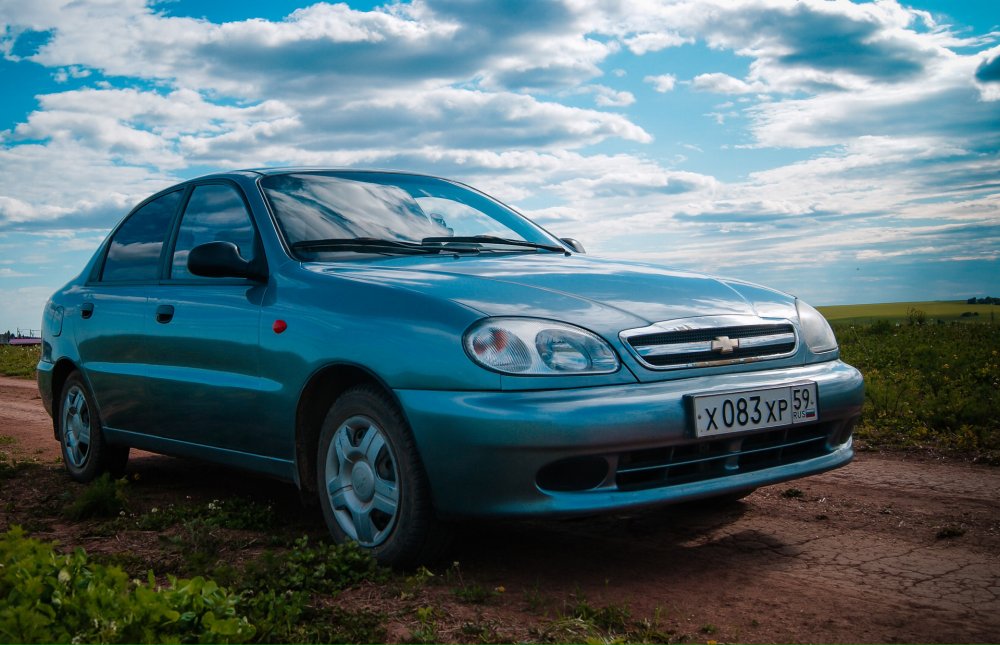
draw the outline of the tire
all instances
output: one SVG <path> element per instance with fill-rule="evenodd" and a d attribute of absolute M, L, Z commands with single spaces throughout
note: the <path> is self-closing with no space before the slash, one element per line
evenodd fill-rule
<path fill-rule="evenodd" d="M 450 532 L 435 516 L 428 483 L 407 423 L 397 405 L 380 389 L 370 386 L 358 386 L 343 393 L 332 405 L 321 426 L 317 457 L 317 485 L 321 509 L 330 533 L 337 542 L 354 541 L 367 550 L 384 566 L 407 567 L 434 560 L 446 550 L 450 542 Z"/>
<path fill-rule="evenodd" d="M 129 455 L 129 446 L 110 445 L 104 440 L 101 420 L 92 394 L 78 372 L 73 372 L 67 379 L 62 390 L 58 412 L 58 430 L 63 462 L 71 478 L 80 482 L 88 482 L 106 472 L 117 478 L 124 474 Z"/>

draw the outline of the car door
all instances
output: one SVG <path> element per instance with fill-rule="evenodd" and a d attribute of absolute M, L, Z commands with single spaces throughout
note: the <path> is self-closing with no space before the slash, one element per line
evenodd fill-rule
<path fill-rule="evenodd" d="M 259 323 L 266 284 L 240 278 L 206 278 L 189 273 L 186 260 L 192 248 L 210 241 L 228 241 L 236 244 L 244 258 L 249 260 L 263 252 L 240 188 L 228 182 L 202 183 L 192 187 L 176 232 L 173 248 L 164 270 L 167 278 L 151 293 L 150 304 L 154 314 L 148 336 L 150 383 L 156 408 L 154 434 L 175 444 L 165 448 L 188 453 L 197 446 L 261 455 L 274 451 L 258 427 L 260 391 L 264 386 L 259 376 Z M 220 454 L 205 454 L 218 460 Z"/>
<path fill-rule="evenodd" d="M 147 362 L 149 358 L 145 336 L 153 317 L 147 297 L 159 280 L 165 244 L 184 191 L 176 190 L 153 198 L 135 209 L 121 224 L 110 239 L 102 260 L 88 281 L 74 293 L 76 305 L 68 314 L 75 317 L 72 326 L 79 352 L 81 368 L 92 389 L 105 427 L 141 433 L 147 427 L 150 406 Z"/>

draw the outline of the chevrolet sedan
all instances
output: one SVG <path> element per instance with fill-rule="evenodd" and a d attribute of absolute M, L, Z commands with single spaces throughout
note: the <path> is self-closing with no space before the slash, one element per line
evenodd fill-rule
<path fill-rule="evenodd" d="M 834 333 L 816 309 L 792 296 L 746 282 L 585 255 L 578 241 L 558 238 L 489 196 L 454 181 L 412 174 L 348 170 L 266 169 L 214 174 L 170 187 L 142 202 L 115 228 L 79 276 L 53 295 L 45 310 L 38 384 L 70 477 L 83 483 L 104 472 L 123 473 L 131 448 L 207 460 L 284 479 L 318 500 L 333 538 L 356 541 L 385 564 L 410 564 L 441 553 L 455 518 L 585 515 L 702 499 L 738 498 L 759 487 L 848 464 L 864 391 L 860 372 L 840 361 Z"/>

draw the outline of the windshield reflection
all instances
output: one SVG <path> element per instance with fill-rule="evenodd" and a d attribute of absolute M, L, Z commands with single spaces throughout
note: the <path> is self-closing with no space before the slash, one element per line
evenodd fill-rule
<path fill-rule="evenodd" d="M 288 245 L 318 240 L 346 240 L 363 238 L 417 243 L 426 238 L 469 237 L 485 235 L 558 246 L 558 241 L 537 226 L 483 194 L 442 179 L 398 173 L 344 171 L 340 172 L 297 172 L 263 177 L 260 183 Z M 345 254 L 344 250 L 323 248 L 296 252 L 309 257 L 334 253 Z"/>

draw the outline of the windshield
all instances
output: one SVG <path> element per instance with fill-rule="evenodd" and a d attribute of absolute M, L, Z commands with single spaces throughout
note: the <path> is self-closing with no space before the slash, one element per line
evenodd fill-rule
<path fill-rule="evenodd" d="M 477 252 L 529 252 L 564 250 L 559 242 L 534 224 L 484 194 L 442 179 L 395 173 L 339 171 L 335 172 L 300 172 L 265 176 L 260 184 L 288 244 L 298 256 L 308 259 L 335 254 L 377 253 L 392 254 L 414 246 L 447 249 L 450 253 L 468 249 L 473 242 Z M 372 244 L 376 240 L 391 244 Z"/>

